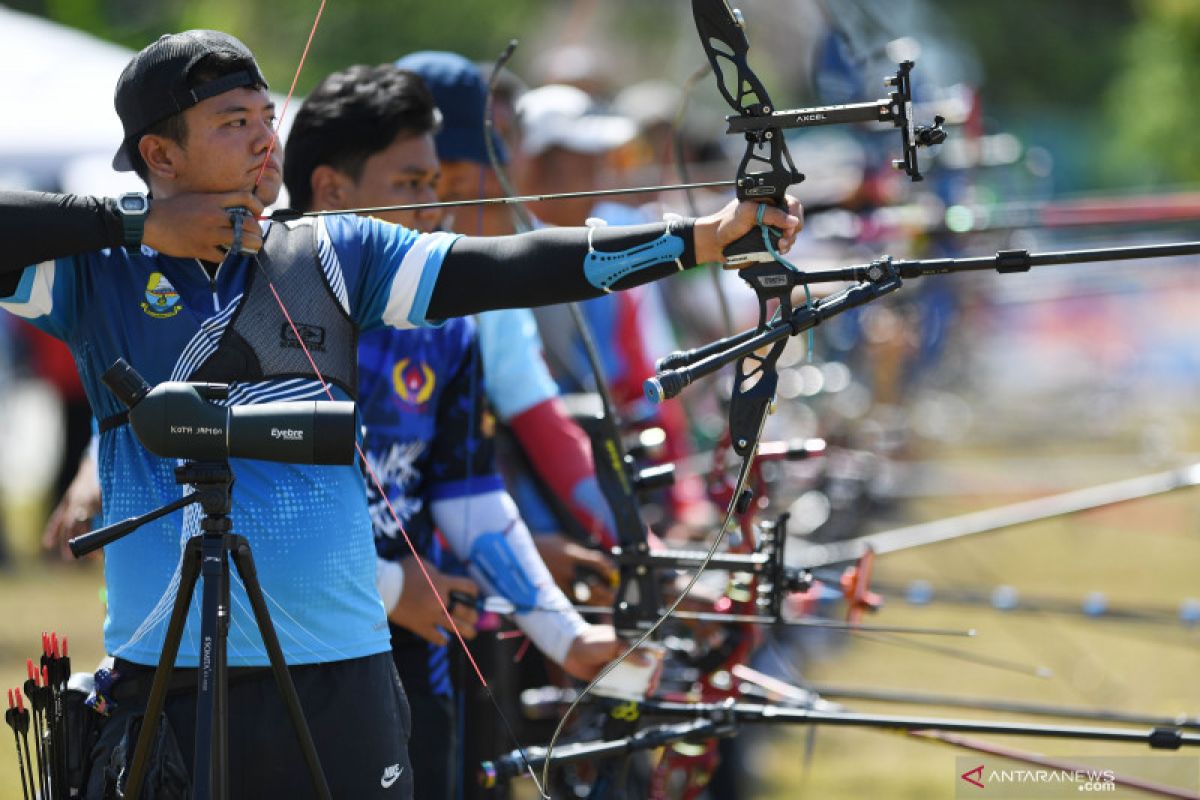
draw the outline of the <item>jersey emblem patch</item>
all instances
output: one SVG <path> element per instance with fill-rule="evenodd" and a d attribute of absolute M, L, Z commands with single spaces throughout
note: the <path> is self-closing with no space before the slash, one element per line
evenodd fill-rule
<path fill-rule="evenodd" d="M 403 402 L 412 405 L 422 405 L 429 401 L 435 389 L 436 383 L 436 375 L 433 369 L 426 363 L 422 362 L 418 365 L 412 364 L 410 358 L 403 358 L 394 365 L 392 374 L 394 390 Z"/>
<path fill-rule="evenodd" d="M 149 277 L 144 294 L 144 299 L 140 304 L 142 309 L 147 315 L 159 319 L 173 317 L 183 309 L 180 303 L 180 296 L 166 277 L 158 272 L 153 272 Z"/>

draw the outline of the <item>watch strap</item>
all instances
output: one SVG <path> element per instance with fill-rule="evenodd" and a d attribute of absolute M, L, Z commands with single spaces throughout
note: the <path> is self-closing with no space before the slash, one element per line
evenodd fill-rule
<path fill-rule="evenodd" d="M 117 207 L 122 223 L 124 245 L 127 249 L 140 248 L 143 239 L 146 214 L 148 210 L 148 202 L 146 196 L 140 193 L 127 193 L 118 199 Z M 140 198 L 142 202 L 142 211 L 135 212 L 127 210 L 124 203 L 126 198 Z"/>

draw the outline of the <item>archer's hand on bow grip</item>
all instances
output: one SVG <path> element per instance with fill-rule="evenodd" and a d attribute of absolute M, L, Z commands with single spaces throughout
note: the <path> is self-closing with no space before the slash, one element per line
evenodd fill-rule
<path fill-rule="evenodd" d="M 774 260 L 764 245 L 757 218 L 761 203 L 734 200 L 717 212 L 697 220 L 694 229 L 696 258 L 699 263 L 718 262 L 732 268 L 739 268 L 764 261 Z M 789 252 L 803 226 L 803 209 L 795 198 L 786 196 L 787 209 L 767 205 L 763 213 L 762 223 L 779 232 L 779 237 L 774 247 L 782 254 Z"/>

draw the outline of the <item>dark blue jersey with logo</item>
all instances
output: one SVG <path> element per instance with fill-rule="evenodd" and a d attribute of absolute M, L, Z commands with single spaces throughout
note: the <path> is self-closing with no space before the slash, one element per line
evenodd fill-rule
<path fill-rule="evenodd" d="M 442 327 L 413 330 L 380 329 L 362 334 L 359 347 L 359 409 L 365 425 L 365 454 L 414 544 L 422 554 L 431 553 L 436 544 L 429 504 L 436 500 L 461 497 L 504 488 L 495 468 L 492 423 L 486 412 L 475 325 L 470 319 L 450 319 Z M 394 561 L 410 556 L 395 521 L 372 483 L 368 480 L 369 504 L 379 556 Z"/>
<path fill-rule="evenodd" d="M 359 348 L 359 406 L 366 430 L 364 451 L 406 533 L 423 558 L 437 567 L 445 562 L 431 512 L 432 502 L 499 490 L 504 487 L 495 467 L 490 415 L 485 414 L 483 382 L 474 322 L 467 319 L 454 319 L 435 329 L 406 330 L 382 329 L 363 334 Z M 393 648 L 402 680 L 410 692 L 450 693 L 447 650 L 392 625 Z M 385 502 L 368 475 L 368 497 L 378 556 L 394 562 L 411 556 L 409 548 Z"/>

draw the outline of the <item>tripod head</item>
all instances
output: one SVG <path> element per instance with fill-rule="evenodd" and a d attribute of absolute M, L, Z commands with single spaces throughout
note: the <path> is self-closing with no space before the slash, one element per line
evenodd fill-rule
<path fill-rule="evenodd" d="M 221 461 L 231 458 L 246 458 L 300 464 L 349 465 L 354 463 L 356 439 L 356 413 L 353 401 L 296 401 L 227 406 L 214 402 L 228 399 L 227 384 L 167 381 L 152 387 L 123 359 L 118 359 L 101 379 L 129 409 L 129 424 L 140 442 L 154 455 L 198 461 Z"/>

